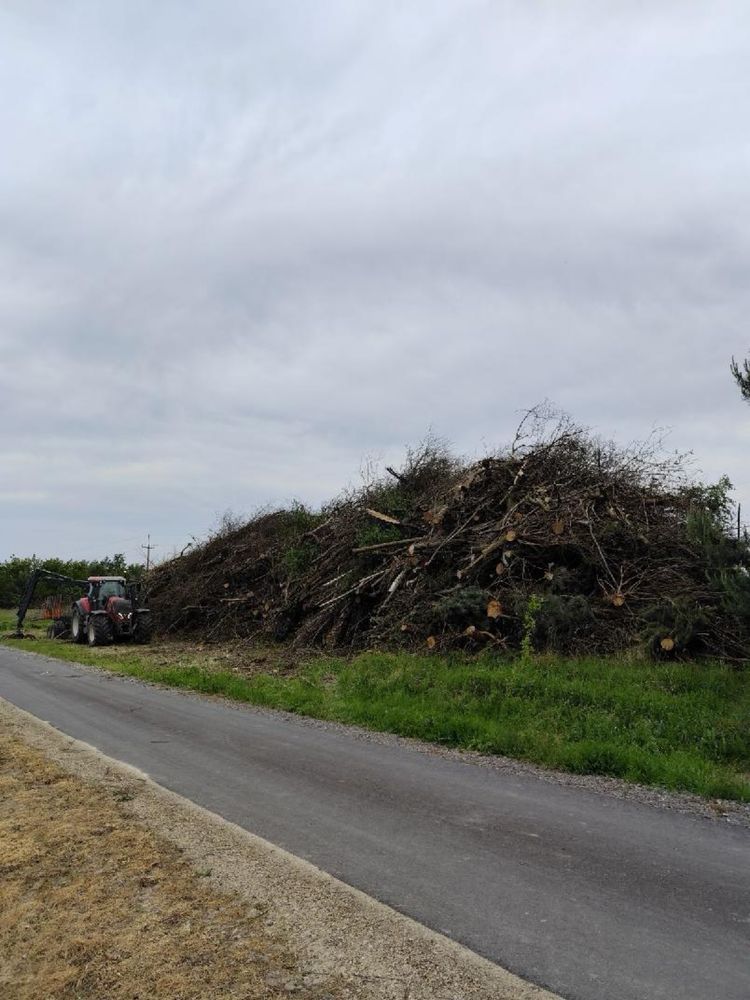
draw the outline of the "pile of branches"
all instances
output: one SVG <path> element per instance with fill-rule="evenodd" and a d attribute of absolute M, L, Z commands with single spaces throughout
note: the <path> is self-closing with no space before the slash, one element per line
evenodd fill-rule
<path fill-rule="evenodd" d="M 308 647 L 537 650 L 574 654 L 607 654 L 641 646 L 657 657 L 712 656 L 744 661 L 750 648 L 750 550 L 746 539 L 730 535 L 728 482 L 709 488 L 689 482 L 681 456 L 663 457 L 658 445 L 623 449 L 600 441 L 565 420 L 548 432 L 532 413 L 506 451 L 466 466 L 431 441 L 409 455 L 404 467 L 314 513 L 303 506 L 259 514 L 245 524 L 228 524 L 203 544 L 154 569 L 150 582 L 151 602 L 163 630 L 172 633 L 199 633 L 206 639 L 269 637 Z"/>

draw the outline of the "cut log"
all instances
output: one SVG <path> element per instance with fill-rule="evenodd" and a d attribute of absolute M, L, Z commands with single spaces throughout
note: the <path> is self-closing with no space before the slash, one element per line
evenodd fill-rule
<path fill-rule="evenodd" d="M 392 516 L 372 509 L 366 508 L 366 513 L 372 517 L 384 523 L 395 525 L 401 525 L 402 523 L 399 519 Z"/>
<path fill-rule="evenodd" d="M 433 526 L 437 526 L 441 524 L 448 510 L 448 506 L 443 506 L 433 510 L 426 511 L 422 516 L 425 523 Z"/>
<path fill-rule="evenodd" d="M 502 546 L 507 539 L 507 534 L 513 534 L 515 538 L 515 532 L 511 531 L 485 546 L 476 557 L 471 560 L 469 564 L 457 573 L 459 579 L 466 575 L 471 569 L 485 561 L 490 555 Z"/>
<path fill-rule="evenodd" d="M 437 639 L 433 636 L 428 636 L 426 640 L 426 644 L 429 649 L 434 649 L 437 643 Z"/>
<path fill-rule="evenodd" d="M 385 607 L 402 582 L 407 572 L 407 569 L 402 569 L 394 579 L 389 586 L 386 596 L 381 605 L 381 609 Z"/>
<path fill-rule="evenodd" d="M 405 546 L 421 540 L 423 536 L 417 536 L 410 538 L 393 540 L 379 543 L 355 547 L 350 550 L 356 554 L 393 548 L 401 546 Z"/>
<path fill-rule="evenodd" d="M 495 599 L 491 599 L 488 603 L 486 610 L 487 617 L 493 620 L 503 616 L 503 608 L 501 603 Z"/>
<path fill-rule="evenodd" d="M 671 637 L 666 637 L 660 640 L 660 646 L 663 652 L 670 652 L 674 650 L 676 644 L 674 639 Z"/>

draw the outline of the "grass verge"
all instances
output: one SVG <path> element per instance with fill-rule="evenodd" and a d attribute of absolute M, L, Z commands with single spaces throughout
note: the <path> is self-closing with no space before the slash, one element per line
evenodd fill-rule
<path fill-rule="evenodd" d="M 608 775 L 635 782 L 708 796 L 750 802 L 750 674 L 718 664 L 666 664 L 598 658 L 567 660 L 540 657 L 531 661 L 369 652 L 353 658 L 317 657 L 284 672 L 262 664 L 251 669 L 231 665 L 231 656 L 164 644 L 144 648 L 123 646 L 94 649 L 41 639 L 25 648 L 66 660 L 86 663 L 145 680 L 323 719 L 355 724 L 446 745 L 508 756 L 577 773 Z"/>

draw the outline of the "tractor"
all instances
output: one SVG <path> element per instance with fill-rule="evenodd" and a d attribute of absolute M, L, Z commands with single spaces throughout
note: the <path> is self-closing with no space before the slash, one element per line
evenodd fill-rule
<path fill-rule="evenodd" d="M 151 639 L 151 614 L 147 607 L 141 605 L 139 599 L 139 586 L 134 583 L 128 584 L 122 576 L 92 576 L 85 580 L 78 580 L 43 569 L 36 569 L 30 577 L 18 612 L 16 636 L 23 637 L 22 626 L 39 581 L 43 579 L 55 581 L 83 591 L 82 596 L 73 602 L 70 610 L 63 614 L 58 606 L 49 633 L 56 638 L 68 635 L 76 643 L 86 643 L 90 646 L 105 645 L 117 641 L 131 639 L 136 642 L 145 643 Z"/>

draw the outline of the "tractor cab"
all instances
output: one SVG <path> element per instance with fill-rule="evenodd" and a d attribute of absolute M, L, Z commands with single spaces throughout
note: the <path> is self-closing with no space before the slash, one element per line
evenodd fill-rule
<path fill-rule="evenodd" d="M 97 577 L 88 577 L 88 582 L 89 586 L 87 595 L 90 599 L 99 600 L 105 607 L 110 597 L 123 599 L 127 599 L 126 580 L 122 577 Z"/>

